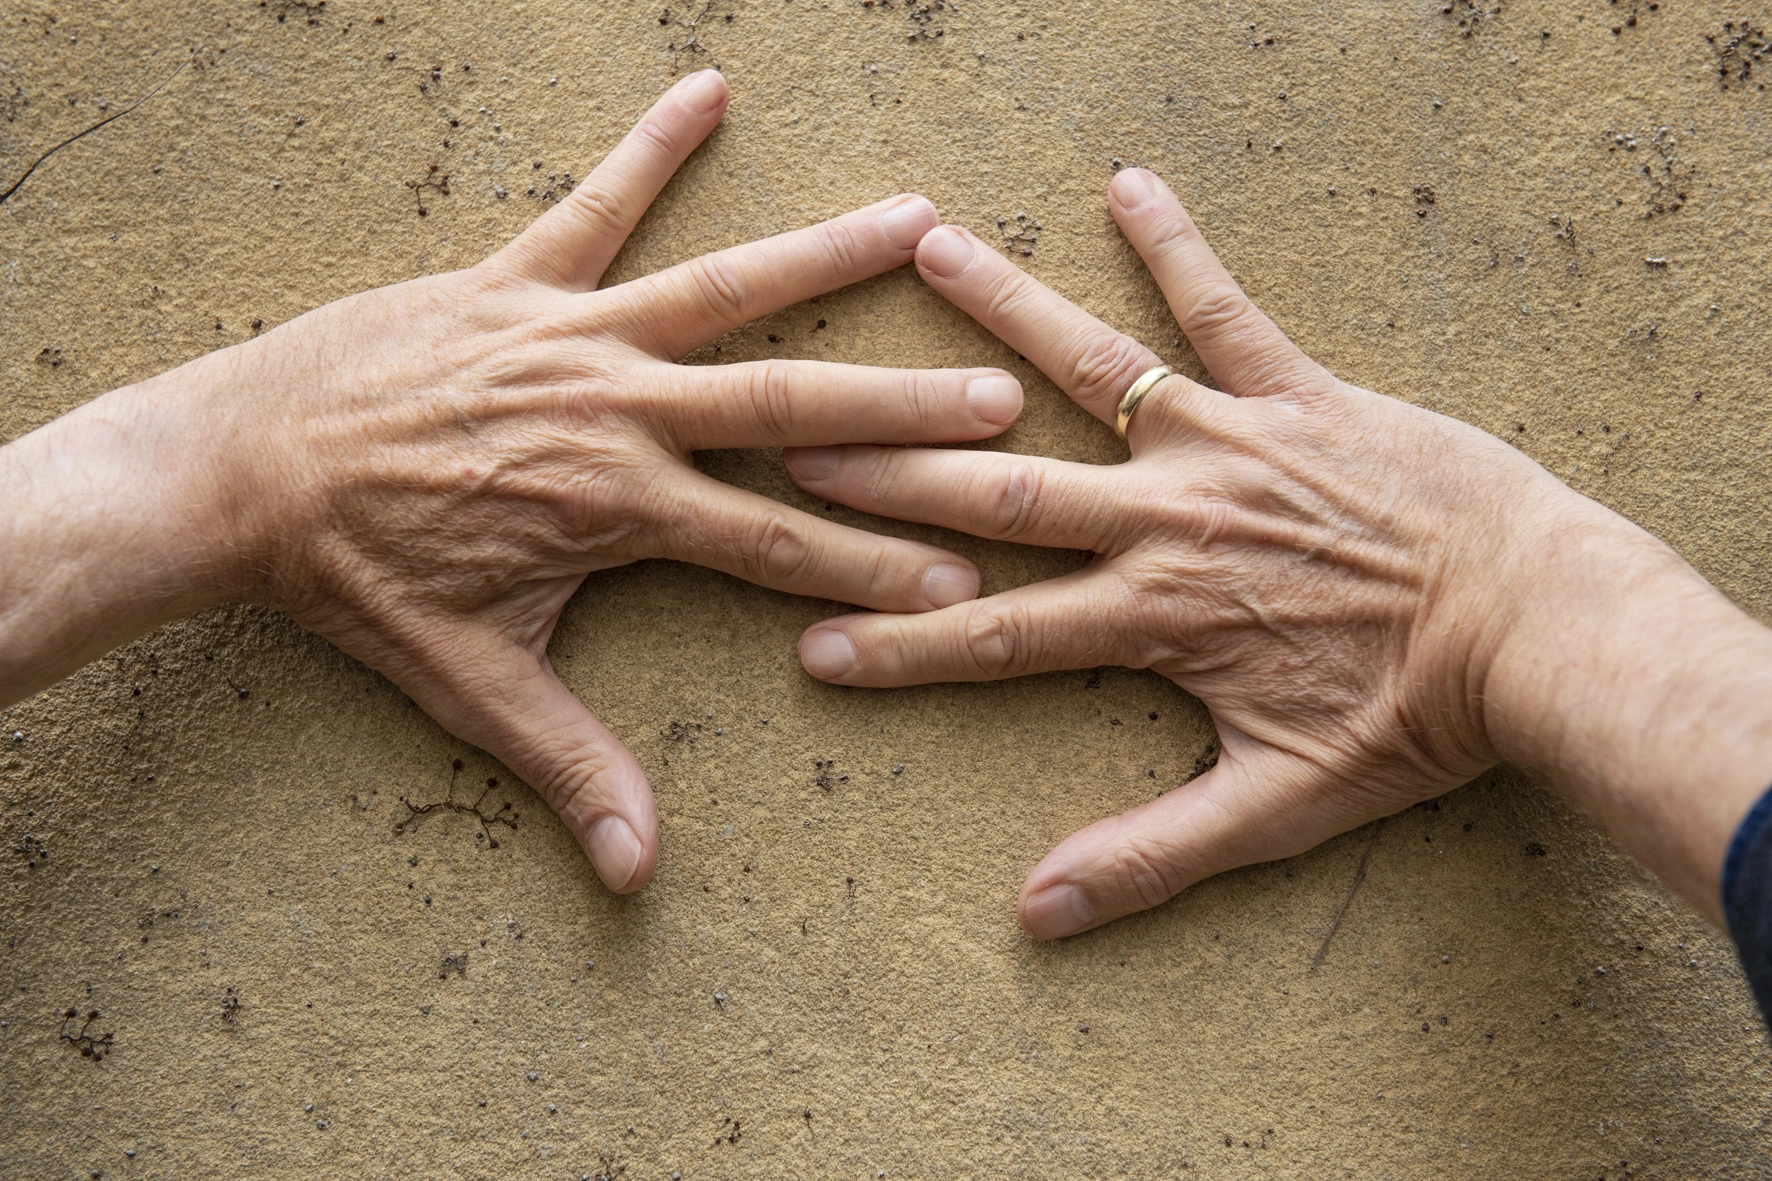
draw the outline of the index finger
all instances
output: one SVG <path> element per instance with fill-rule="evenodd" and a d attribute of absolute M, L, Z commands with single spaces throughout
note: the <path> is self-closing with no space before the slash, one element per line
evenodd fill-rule
<path fill-rule="evenodd" d="M 760 316 L 909 263 L 920 238 L 940 220 L 933 204 L 916 194 L 904 194 L 812 226 L 698 257 L 658 273 L 607 290 L 600 298 L 619 298 L 636 331 L 636 344 L 673 361 Z"/>
<path fill-rule="evenodd" d="M 570 290 L 591 291 L 659 192 L 723 117 L 730 90 L 718 71 L 706 70 L 685 78 L 660 97 L 630 132 L 579 186 L 536 220 L 496 256 L 520 274 Z"/>

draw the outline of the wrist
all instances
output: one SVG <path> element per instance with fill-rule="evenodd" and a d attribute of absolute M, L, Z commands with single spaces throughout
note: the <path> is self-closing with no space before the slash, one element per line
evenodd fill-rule
<path fill-rule="evenodd" d="M 1539 533 L 1514 585 L 1514 603 L 1485 678 L 1482 706 L 1485 727 L 1499 758 L 1533 773 L 1577 807 L 1598 819 L 1617 840 L 1708 916 L 1717 919 L 1721 862 L 1739 820 L 1772 780 L 1772 633 L 1744 614 L 1667 547 L 1632 524 L 1587 500 L 1579 500 Z"/>
<path fill-rule="evenodd" d="M 115 414 L 124 427 L 112 440 L 124 453 L 113 455 L 120 484 L 139 490 L 139 519 L 153 515 L 153 548 L 170 560 L 160 565 L 158 576 L 174 617 L 221 603 L 260 599 L 274 529 L 266 511 L 277 503 L 270 490 L 278 467 L 250 419 L 249 384 L 237 371 L 233 349 L 211 354 L 150 380 L 105 396 L 120 400 Z"/>
<path fill-rule="evenodd" d="M 120 643 L 181 615 L 239 597 L 246 568 L 237 512 L 222 493 L 225 424 L 206 411 L 202 390 L 178 388 L 161 379 L 111 392 L 0 449 L 0 489 L 10 509 L 0 531 L 9 559 L 0 578 L 0 703 L 34 692 Z"/>

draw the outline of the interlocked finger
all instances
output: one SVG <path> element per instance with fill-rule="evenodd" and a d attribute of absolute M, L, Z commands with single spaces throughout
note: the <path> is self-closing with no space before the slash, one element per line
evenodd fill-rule
<path fill-rule="evenodd" d="M 920 612 L 961 602 L 976 595 L 981 582 L 977 570 L 965 559 L 936 547 L 883 536 L 823 520 L 689 470 L 662 500 L 663 510 L 654 526 L 658 556 L 689 562 L 719 570 L 772 589 L 885 611 Z"/>
<path fill-rule="evenodd" d="M 1004 679 L 1040 672 L 1136 663 L 1128 635 L 1117 623 L 1129 617 L 1129 607 L 1113 578 L 1091 569 L 920 615 L 852 615 L 824 621 L 804 633 L 799 646 L 803 667 L 818 679 L 846 685 L 888 687 L 941 682 L 968 682 Z"/>
<path fill-rule="evenodd" d="M 1032 278 L 974 236 L 958 226 L 946 225 L 929 232 L 917 248 L 918 270 L 931 287 L 1031 361 L 1083 407 L 1106 423 L 1113 423 L 1118 401 L 1141 374 L 1162 363 L 1155 353 L 1131 337 L 1116 330 Z M 1165 383 L 1172 388 L 1187 382 L 1183 377 Z"/>
<path fill-rule="evenodd" d="M 1292 343 L 1270 318 L 1254 305 L 1206 242 L 1189 215 L 1162 180 L 1144 169 L 1126 169 L 1117 174 L 1110 186 L 1111 210 L 1126 236 L 1143 257 L 1163 291 L 1178 322 L 1207 368 L 1226 391 L 1242 396 L 1306 397 L 1333 387 L 1333 378 Z"/>
<path fill-rule="evenodd" d="M 1111 540 L 1122 529 L 1129 507 L 1123 493 L 1125 470 L 1003 453 L 864 446 L 830 446 L 787 450 L 783 460 L 796 481 L 814 495 L 874 514 L 932 524 L 991 539 L 1051 547 L 1107 551 Z"/>
<path fill-rule="evenodd" d="M 922 196 L 902 195 L 810 227 L 699 257 L 605 293 L 621 295 L 623 309 L 634 324 L 634 343 L 672 361 L 748 322 L 788 306 L 893 269 L 911 261 L 917 241 L 939 221 L 934 206 Z"/>
<path fill-rule="evenodd" d="M 1002 370 L 901 370 L 797 360 L 773 360 L 716 366 L 661 366 L 661 389 L 646 396 L 647 411 L 660 417 L 670 435 L 685 449 L 821 445 L 861 439 L 884 443 L 924 443 L 972 441 L 1000 434 L 1020 414 L 1023 398 L 1019 382 Z"/>

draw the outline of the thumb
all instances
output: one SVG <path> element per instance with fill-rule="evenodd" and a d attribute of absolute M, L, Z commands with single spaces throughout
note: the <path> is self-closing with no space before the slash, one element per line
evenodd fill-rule
<path fill-rule="evenodd" d="M 498 636 L 481 636 L 454 647 L 440 676 L 430 677 L 432 693 L 414 694 L 423 708 L 454 733 L 499 758 L 546 800 L 586 852 L 604 885 L 616 893 L 634 892 L 646 885 L 657 867 L 658 817 L 649 783 L 633 755 L 559 680 L 545 656 Z"/>
<path fill-rule="evenodd" d="M 1241 866 L 1293 855 L 1361 822 L 1336 806 L 1326 792 L 1321 770 L 1292 755 L 1240 736 L 1231 739 L 1216 766 L 1191 782 L 1152 801 L 1079 830 L 1055 847 L 1028 876 L 1021 890 L 1017 915 L 1025 930 L 1036 939 L 1062 938 L 1160 904 L 1201 879 Z"/>

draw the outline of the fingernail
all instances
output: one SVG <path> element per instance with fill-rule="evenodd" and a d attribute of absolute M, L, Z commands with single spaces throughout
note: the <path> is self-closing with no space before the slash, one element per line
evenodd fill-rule
<path fill-rule="evenodd" d="M 847 636 L 837 630 L 822 630 L 811 633 L 803 638 L 800 649 L 801 663 L 808 673 L 820 679 L 834 679 L 852 670 L 856 660 L 854 648 Z"/>
<path fill-rule="evenodd" d="M 975 598 L 980 586 L 979 575 L 971 568 L 945 563 L 932 566 L 923 578 L 922 589 L 926 600 L 939 609 Z"/>
<path fill-rule="evenodd" d="M 797 479 L 807 481 L 821 481 L 833 475 L 840 463 L 841 449 L 837 446 L 817 446 L 785 449 L 783 455 L 784 462 L 790 473 Z"/>
<path fill-rule="evenodd" d="M 951 278 L 965 270 L 975 256 L 975 248 L 966 234 L 956 227 L 943 226 L 926 234 L 919 246 L 918 259 L 923 267 L 940 277 Z"/>
<path fill-rule="evenodd" d="M 1157 193 L 1156 179 L 1149 171 L 1139 168 L 1128 168 L 1117 173 L 1110 184 L 1111 193 L 1123 209 L 1135 209 L 1152 199 Z"/>
<path fill-rule="evenodd" d="M 608 816 L 596 824 L 590 832 L 587 842 L 590 857 L 599 876 L 606 886 L 613 891 L 620 891 L 632 880 L 641 858 L 642 846 L 635 832 L 627 822 L 618 816 Z"/>
<path fill-rule="evenodd" d="M 1054 939 L 1072 935 L 1093 925 L 1095 921 L 1095 913 L 1078 887 L 1069 883 L 1043 889 L 1024 904 L 1022 917 L 1024 928 L 1036 939 Z"/>
<path fill-rule="evenodd" d="M 1023 405 L 1023 393 L 1018 381 L 1006 374 L 974 378 L 966 386 L 967 403 L 972 413 L 981 420 L 997 425 L 1009 424 L 1019 415 Z"/>
<path fill-rule="evenodd" d="M 699 113 L 708 113 L 719 107 L 725 100 L 728 94 L 728 85 L 718 70 L 709 69 L 698 72 L 685 80 L 680 96 L 681 101 L 691 109 Z"/>
<path fill-rule="evenodd" d="M 913 249 L 931 228 L 939 222 L 939 216 L 933 204 L 921 196 L 913 196 L 892 206 L 880 214 L 880 225 L 885 234 L 892 243 L 902 249 Z"/>

